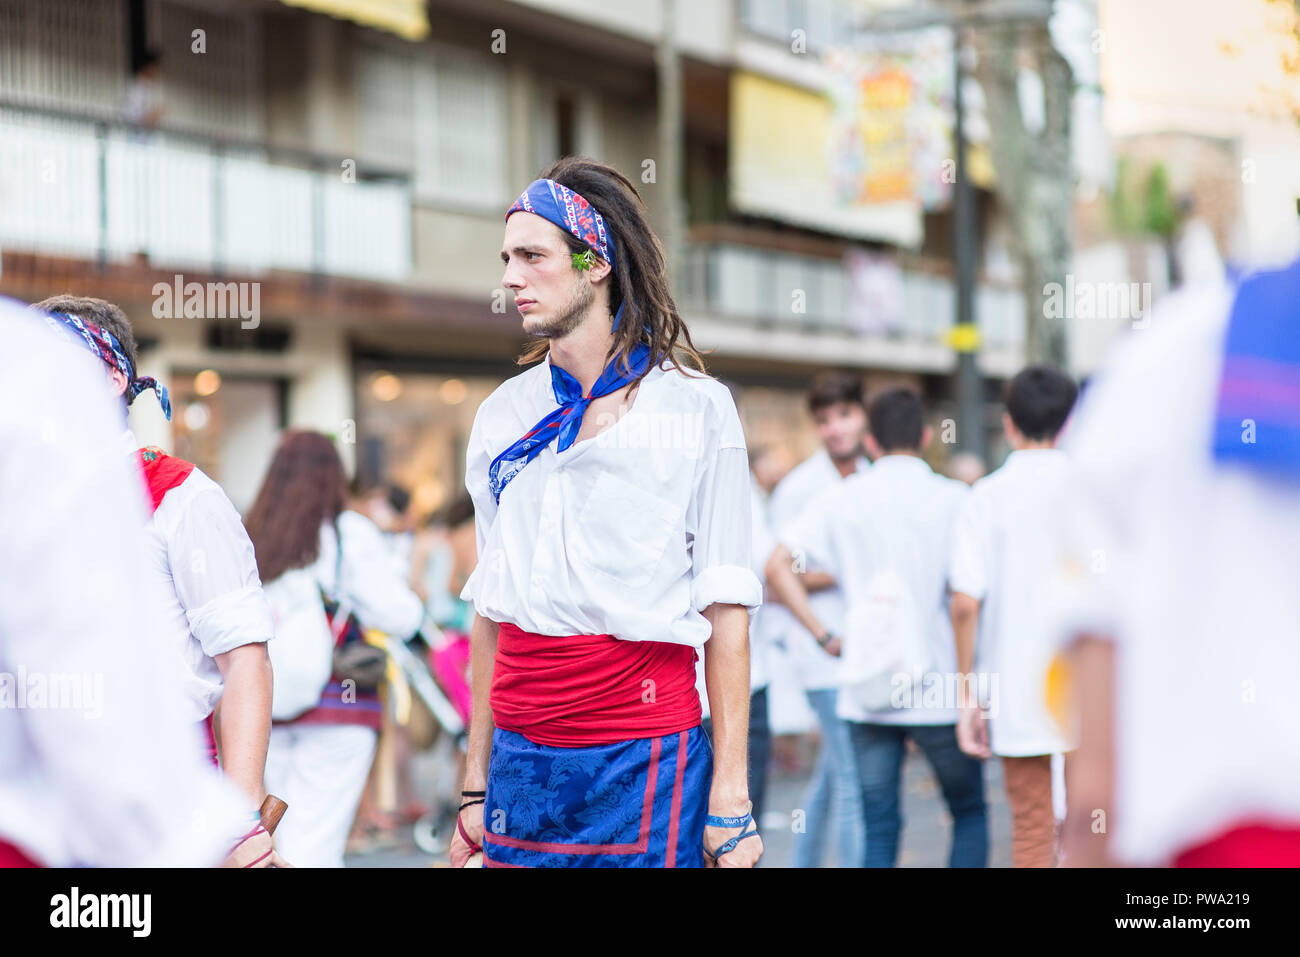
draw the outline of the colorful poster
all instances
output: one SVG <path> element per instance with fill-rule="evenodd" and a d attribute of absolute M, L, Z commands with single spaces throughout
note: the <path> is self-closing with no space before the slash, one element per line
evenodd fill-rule
<path fill-rule="evenodd" d="M 832 125 L 828 148 L 828 162 L 837 201 L 845 207 L 903 201 L 918 201 L 927 209 L 943 208 L 949 203 L 955 172 L 952 156 L 952 40 L 949 30 L 941 28 L 888 38 L 874 38 L 855 47 L 831 51 L 826 61 L 832 77 L 829 91 L 833 107 Z"/>

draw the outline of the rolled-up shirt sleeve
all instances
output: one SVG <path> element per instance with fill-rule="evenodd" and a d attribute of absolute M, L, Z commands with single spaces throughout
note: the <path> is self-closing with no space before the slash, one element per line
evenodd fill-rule
<path fill-rule="evenodd" d="M 265 642 L 274 637 L 274 625 L 269 604 L 263 593 L 253 547 L 236 509 L 218 485 L 210 484 L 182 502 L 178 501 L 166 534 L 168 559 L 176 593 L 185 610 L 190 630 L 208 656 L 215 657 L 244 645 Z"/>
<path fill-rule="evenodd" d="M 692 606 L 702 613 L 710 604 L 719 603 L 745 605 L 751 619 L 762 604 L 762 584 L 752 567 L 751 483 L 747 454 L 735 407 L 730 405 L 729 415 L 735 422 L 726 421 L 722 438 L 717 441 L 713 450 L 705 452 L 695 494 L 688 511 L 688 527 L 692 532 Z"/>

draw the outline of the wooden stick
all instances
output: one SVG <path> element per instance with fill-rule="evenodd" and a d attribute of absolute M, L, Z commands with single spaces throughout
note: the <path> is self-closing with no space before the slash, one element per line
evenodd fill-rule
<path fill-rule="evenodd" d="M 260 820 L 263 826 L 272 835 L 288 807 L 287 803 L 275 796 L 268 793 L 260 808 Z"/>

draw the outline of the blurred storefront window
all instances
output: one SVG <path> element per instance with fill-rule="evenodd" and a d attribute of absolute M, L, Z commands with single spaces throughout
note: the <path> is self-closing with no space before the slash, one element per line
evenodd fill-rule
<path fill-rule="evenodd" d="M 358 477 L 364 482 L 392 482 L 404 487 L 412 494 L 412 513 L 418 520 L 438 510 L 464 492 L 465 449 L 478 405 L 501 383 L 498 377 L 395 371 L 364 364 L 358 367 L 356 387 L 357 393 Z"/>
<path fill-rule="evenodd" d="M 273 453 L 282 424 L 283 384 L 281 380 L 261 377 L 223 377 L 215 369 L 180 371 L 171 378 L 173 454 L 195 463 L 224 489 L 241 514 L 251 506 Z"/>

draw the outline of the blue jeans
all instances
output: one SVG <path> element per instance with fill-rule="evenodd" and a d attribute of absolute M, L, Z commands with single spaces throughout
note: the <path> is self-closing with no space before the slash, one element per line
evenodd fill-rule
<path fill-rule="evenodd" d="M 821 867 L 829 817 L 834 817 L 836 856 L 836 864 L 841 867 L 858 867 L 863 857 L 865 837 L 861 789 L 848 723 L 836 716 L 835 709 L 838 689 L 808 690 L 807 698 L 821 725 L 822 743 L 817 766 L 802 803 L 805 814 L 805 832 L 796 836 L 794 866 L 806 868 Z"/>
<path fill-rule="evenodd" d="M 905 738 L 910 736 L 922 750 L 936 775 L 953 821 L 949 867 L 987 867 L 988 839 L 981 762 L 961 752 L 957 744 L 954 725 L 907 726 L 849 722 L 861 782 L 867 838 L 865 867 L 895 867 L 902 824 L 900 787 Z"/>

